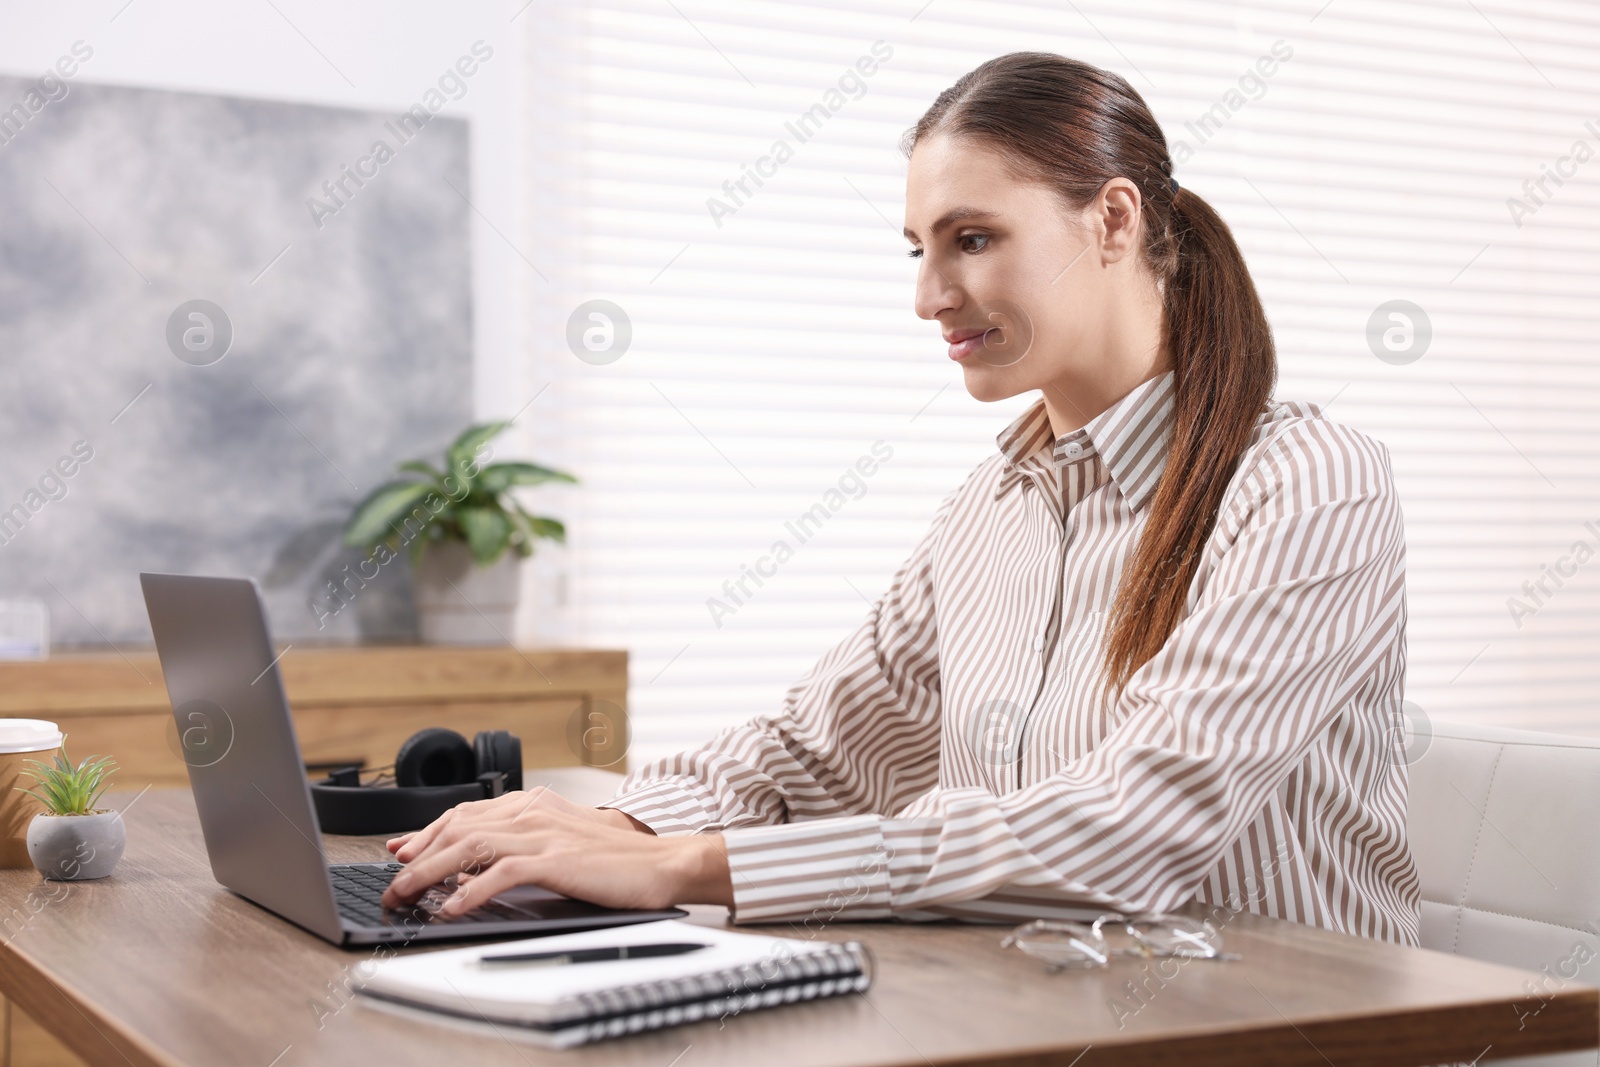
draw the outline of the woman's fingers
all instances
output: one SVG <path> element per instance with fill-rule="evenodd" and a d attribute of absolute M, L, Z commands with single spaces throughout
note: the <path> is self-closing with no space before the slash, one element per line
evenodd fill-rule
<path fill-rule="evenodd" d="M 416 836 L 416 832 L 411 832 L 390 839 L 386 841 L 385 846 L 389 852 L 395 853 L 409 841 Z"/>
<path fill-rule="evenodd" d="M 450 835 L 469 825 L 474 831 L 486 825 L 523 826 L 538 818 L 570 816 L 611 825 L 622 825 L 616 818 L 622 813 L 577 805 L 544 786 L 503 794 L 497 798 L 468 802 L 456 806 L 421 830 L 391 838 L 386 843 L 386 848 L 402 862 L 411 862 L 437 843 L 451 840 Z"/>
<path fill-rule="evenodd" d="M 442 844 L 412 862 L 394 878 L 383 894 L 382 902 L 385 907 L 393 908 L 412 903 L 428 889 L 452 875 L 471 874 L 480 875 L 493 868 L 510 845 L 502 834 L 485 831 L 460 835 L 459 839 L 447 844 Z M 514 842 L 517 852 L 538 851 L 538 846 L 533 834 L 523 834 Z"/>
<path fill-rule="evenodd" d="M 441 917 L 453 918 L 480 906 L 497 894 L 517 885 L 535 884 L 565 896 L 613 907 L 662 907 L 687 893 L 699 893 L 712 902 L 728 903 L 732 888 L 724 885 L 719 897 L 694 882 L 707 868 L 704 838 L 663 838 L 599 824 L 589 818 L 554 816 L 532 822 L 516 822 L 516 813 L 501 811 L 455 819 L 392 883 L 383 900 L 390 908 L 414 900 L 429 888 L 455 875 L 454 890 L 440 910 Z"/>
<path fill-rule="evenodd" d="M 519 885 L 537 882 L 540 864 L 538 857 L 529 855 L 507 857 L 489 867 L 478 875 L 461 879 L 455 892 L 440 908 L 440 914 L 447 918 L 453 918 L 480 906 L 499 893 Z"/>
<path fill-rule="evenodd" d="M 397 837 L 386 843 L 396 859 L 408 865 L 391 883 L 382 900 L 386 907 L 399 907 L 414 901 L 430 888 L 452 875 L 481 875 L 497 869 L 505 858 L 538 855 L 550 833 L 574 832 L 580 824 L 589 824 L 604 834 L 615 834 L 622 828 L 612 820 L 613 812 L 576 805 L 550 790 L 537 787 L 491 799 L 460 804 L 420 831 Z M 499 889 L 480 897 L 475 889 L 473 899 L 486 899 Z M 515 883 L 497 883 L 503 888 Z"/>
<path fill-rule="evenodd" d="M 423 829 L 415 832 L 391 850 L 401 862 L 410 862 L 437 843 L 451 841 L 451 835 L 469 826 L 474 832 L 486 825 L 508 825 L 519 820 L 526 824 L 530 815 L 561 815 L 594 810 L 581 808 L 543 786 L 504 794 L 499 797 L 457 805 Z"/>
<path fill-rule="evenodd" d="M 449 810 L 422 829 L 406 835 L 399 846 L 391 849 L 397 859 L 407 863 L 422 850 L 428 847 L 446 827 L 450 826 L 470 804 L 463 804 Z"/>

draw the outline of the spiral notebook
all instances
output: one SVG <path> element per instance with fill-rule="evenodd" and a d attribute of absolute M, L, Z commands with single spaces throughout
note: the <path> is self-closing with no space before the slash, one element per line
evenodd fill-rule
<path fill-rule="evenodd" d="M 358 988 L 363 1006 L 561 1049 L 600 1039 L 707 1019 L 717 1019 L 760 1008 L 866 990 L 871 982 L 871 956 L 859 942 L 811 941 L 752 934 L 670 920 L 392 958 L 379 962 Z M 699 942 L 709 947 L 685 955 L 560 965 L 483 965 L 482 956 L 666 942 Z"/>

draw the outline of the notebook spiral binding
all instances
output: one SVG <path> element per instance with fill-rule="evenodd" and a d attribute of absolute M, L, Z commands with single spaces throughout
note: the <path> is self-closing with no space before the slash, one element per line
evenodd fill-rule
<path fill-rule="evenodd" d="M 874 964 L 869 948 L 857 941 L 829 944 L 825 950 L 800 954 L 781 953 L 759 963 L 693 977 L 644 983 L 574 996 L 576 1010 L 567 1021 L 572 1028 L 583 1027 L 585 1042 L 711 1018 L 721 1018 L 751 1010 L 845 993 L 865 991 L 872 983 Z"/>

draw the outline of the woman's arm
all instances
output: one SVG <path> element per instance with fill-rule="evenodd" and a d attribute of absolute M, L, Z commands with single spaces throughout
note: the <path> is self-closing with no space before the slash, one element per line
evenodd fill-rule
<path fill-rule="evenodd" d="M 408 866 L 385 895 L 386 906 L 398 906 L 454 874 L 463 887 L 446 912 L 467 910 L 508 886 L 532 881 L 561 893 L 612 906 L 655 907 L 675 903 L 734 903 L 721 828 L 897 810 L 937 781 L 940 711 L 932 569 L 936 543 L 959 489 L 945 497 L 923 537 L 858 629 L 834 647 L 787 693 L 781 712 L 723 732 L 704 747 L 637 769 L 603 809 L 586 808 L 539 789 L 459 806 L 422 831 L 394 839 L 388 846 Z"/>
<path fill-rule="evenodd" d="M 722 731 L 705 746 L 642 766 L 627 777 L 606 808 L 624 813 L 659 834 L 720 830 L 735 826 L 768 825 L 846 815 L 893 812 L 937 783 L 940 732 L 940 684 L 932 570 L 937 543 L 959 490 L 944 498 L 929 527 L 860 627 L 826 653 L 786 695 L 780 712 Z"/>
<path fill-rule="evenodd" d="M 1202 595 L 1156 656 L 1135 672 L 1112 714 L 1116 724 L 1100 745 L 1041 782 L 999 798 L 981 788 L 929 789 L 937 769 L 938 704 L 921 719 L 902 703 L 844 726 L 822 709 L 858 707 L 832 681 L 863 679 L 871 695 L 894 693 L 892 662 L 873 672 L 855 646 L 860 632 L 825 657 L 778 718 L 727 732 L 703 750 L 656 765 L 684 779 L 666 828 L 694 829 L 751 814 L 764 824 L 660 837 L 621 829 L 613 812 L 584 809 L 587 827 L 553 815 L 529 837 L 476 838 L 491 857 L 520 856 L 525 879 L 601 903 L 731 902 L 736 922 L 876 917 L 942 911 L 1004 891 L 1123 910 L 1166 909 L 1188 898 L 1366 680 L 1391 659 L 1404 619 L 1404 539 L 1401 513 L 1383 446 L 1331 423 L 1291 428 L 1275 448 L 1291 458 L 1259 463 L 1239 495 L 1247 513 L 1226 517 L 1239 530 L 1212 566 Z M 899 748 L 898 729 L 927 745 L 927 778 L 894 778 L 881 750 Z M 473 859 L 470 834 L 419 863 L 414 893 Z M 884 610 L 918 572 L 924 544 L 865 626 L 878 641 Z M 1375 761 L 1387 759 L 1386 723 L 1354 724 Z M 486 897 L 489 884 L 469 878 L 473 903 Z M 1262 633 L 1272 635 L 1269 656 L 1253 652 Z M 894 801 L 922 793 L 902 811 Z"/>
<path fill-rule="evenodd" d="M 874 814 L 725 832 L 738 922 L 879 917 L 911 913 L 950 914 L 961 904 L 998 894 L 1129 911 L 1166 909 L 1186 901 L 1373 673 L 1391 667 L 1404 620 L 1404 535 L 1386 452 L 1380 444 L 1332 423 L 1289 428 L 1277 456 L 1256 466 L 1234 499 L 1249 509 L 1222 527 L 1239 530 L 1213 564 L 1203 594 L 1157 655 L 1135 672 L 1110 717 L 1115 724 L 1100 745 L 1041 781 L 1001 797 L 980 788 L 934 790 L 891 818 Z M 1386 724 L 1377 717 L 1353 724 L 1352 743 L 1368 746 L 1372 777 L 1393 771 Z"/>

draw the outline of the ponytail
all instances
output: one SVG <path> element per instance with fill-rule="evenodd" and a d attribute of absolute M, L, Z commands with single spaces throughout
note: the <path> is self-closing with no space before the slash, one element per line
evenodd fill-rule
<path fill-rule="evenodd" d="M 1164 282 L 1164 340 L 1174 366 L 1174 419 L 1165 465 L 1142 534 L 1120 582 L 1109 619 L 1104 668 L 1107 682 L 1119 692 L 1133 672 L 1160 649 L 1183 614 L 1188 593 L 1229 482 L 1272 393 L 1276 377 L 1275 347 L 1267 319 L 1242 255 L 1226 223 L 1205 200 L 1186 187 L 1173 196 L 1169 217 L 1173 267 Z"/>

